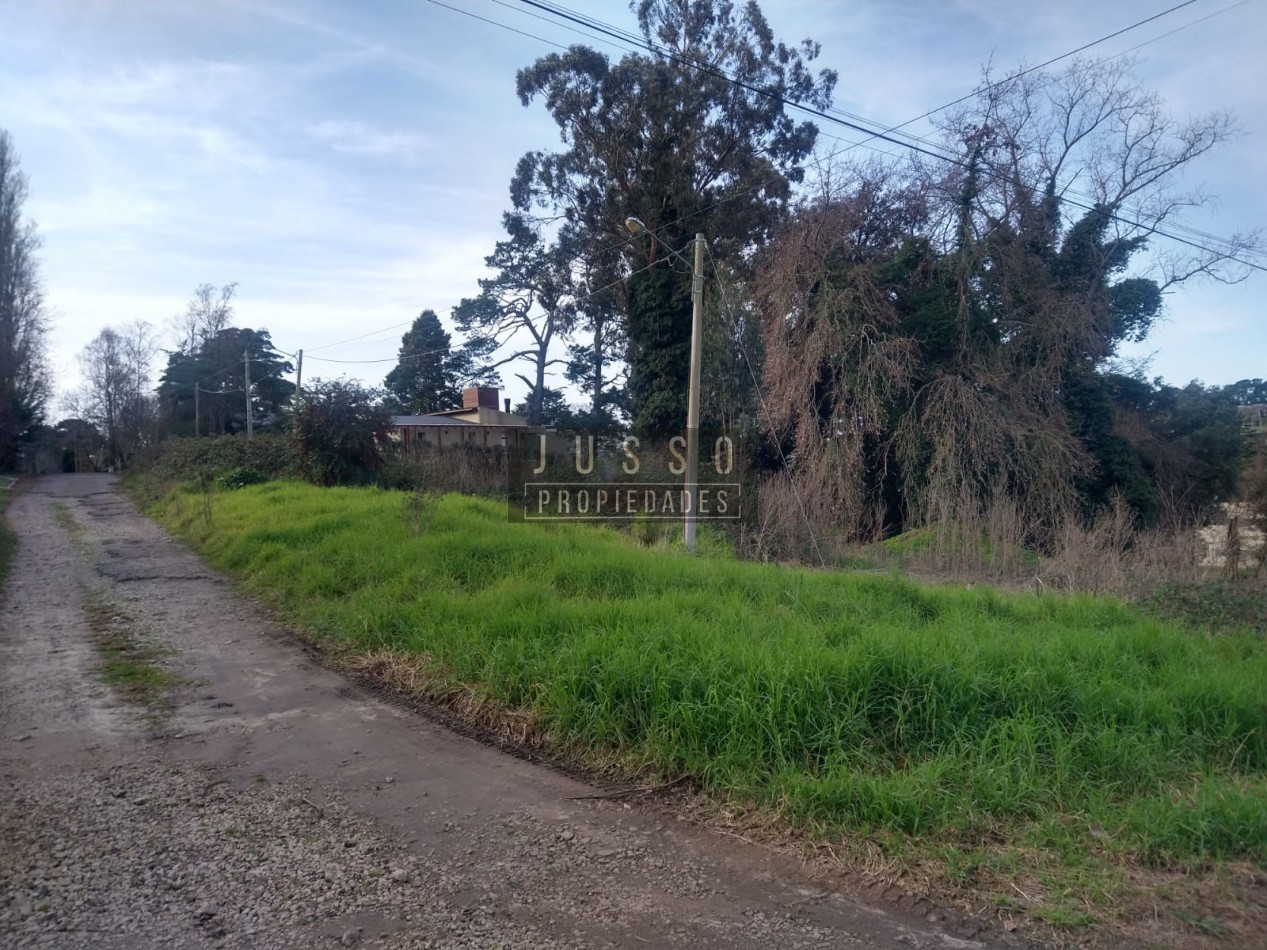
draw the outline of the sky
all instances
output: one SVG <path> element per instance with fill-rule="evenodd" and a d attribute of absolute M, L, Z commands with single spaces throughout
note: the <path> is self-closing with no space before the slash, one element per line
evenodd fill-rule
<path fill-rule="evenodd" d="M 268 330 L 280 351 L 305 350 L 304 377 L 347 375 L 377 386 L 395 361 L 401 333 L 423 308 L 441 313 L 477 291 L 485 257 L 499 238 L 514 164 L 528 150 L 560 147 L 557 129 L 539 102 L 524 108 L 514 92 L 515 72 L 563 45 L 584 42 L 616 58 L 624 52 L 538 18 L 514 0 L 397 0 L 350 3 L 327 0 L 0 0 L 0 127 L 9 131 L 31 186 L 26 211 L 43 236 L 42 273 L 54 319 L 50 356 L 59 392 L 78 386 L 76 355 L 104 327 L 143 319 L 165 330 L 199 284 L 237 282 L 235 324 Z M 766 0 L 761 5 L 777 38 L 792 43 L 811 36 L 823 46 L 817 65 L 839 72 L 834 106 L 888 127 L 972 91 L 987 60 L 1000 69 L 1042 62 L 1173 6 L 1180 0 L 1064 0 L 1060 4 L 1019 0 Z M 1219 200 L 1183 216 L 1182 223 L 1222 237 L 1267 225 L 1267 0 L 1199 0 L 1094 49 L 1112 57 L 1140 44 L 1138 78 L 1181 117 L 1227 108 L 1237 115 L 1240 136 L 1190 169 L 1183 185 L 1204 185 Z M 1124 355 L 1151 360 L 1149 373 L 1177 384 L 1267 377 L 1266 272 L 1258 271 L 1242 284 L 1192 283 L 1168 295 L 1165 319 L 1148 340 Z M 630 30 L 637 26 L 624 0 L 565 0 L 567 6 Z M 849 139 L 847 130 L 824 126 L 823 132 Z"/>

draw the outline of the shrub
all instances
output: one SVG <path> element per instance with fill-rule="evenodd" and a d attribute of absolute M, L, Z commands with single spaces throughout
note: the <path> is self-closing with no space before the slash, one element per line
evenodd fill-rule
<path fill-rule="evenodd" d="M 219 484 L 226 489 L 235 490 L 251 485 L 261 483 L 269 480 L 267 476 L 252 467 L 241 467 L 219 478 Z"/>
<path fill-rule="evenodd" d="M 298 476 L 299 468 L 296 447 L 290 436 L 264 432 L 249 440 L 239 435 L 193 438 L 186 437 L 166 440 L 137 453 L 126 475 L 128 486 L 146 502 L 155 500 L 176 484 L 191 481 L 212 484 L 234 473 L 249 471 L 256 473 L 260 481 Z"/>
<path fill-rule="evenodd" d="M 365 484 L 374 480 L 384 463 L 380 448 L 387 441 L 391 415 L 382 404 L 380 392 L 345 379 L 317 381 L 306 394 L 295 416 L 294 431 L 297 440 L 300 470 L 304 477 L 318 485 L 346 485 Z"/>
<path fill-rule="evenodd" d="M 506 454 L 502 448 L 467 445 L 438 448 L 427 446 L 410 451 L 396 449 L 386 453 L 378 481 L 381 486 L 388 489 L 411 490 L 423 489 L 442 493 L 451 491 L 505 500 L 507 493 Z"/>

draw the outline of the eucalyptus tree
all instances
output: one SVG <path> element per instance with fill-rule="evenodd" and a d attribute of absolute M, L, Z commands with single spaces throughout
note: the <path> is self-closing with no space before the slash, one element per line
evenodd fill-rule
<path fill-rule="evenodd" d="M 818 132 L 812 121 L 795 121 L 785 103 L 798 102 L 820 109 L 828 108 L 836 78 L 834 72 L 809 70 L 820 48 L 808 39 L 795 48 L 776 41 L 756 1 L 738 4 L 725 0 L 640 0 L 635 8 L 646 52 L 629 53 L 616 62 L 585 45 L 547 56 L 517 74 L 517 90 L 525 107 L 540 98 L 559 127 L 564 150 L 530 152 L 520 160 L 511 186 L 515 208 L 571 224 L 589 253 L 619 246 L 628 286 L 621 310 L 635 426 L 645 430 L 666 430 L 684 423 L 691 315 L 689 265 L 676 255 L 697 231 L 705 233 L 715 256 L 740 269 L 752 248 L 762 243 L 786 210 L 793 183 L 799 181 Z M 632 239 L 624 222 L 634 216 L 653 233 Z"/>

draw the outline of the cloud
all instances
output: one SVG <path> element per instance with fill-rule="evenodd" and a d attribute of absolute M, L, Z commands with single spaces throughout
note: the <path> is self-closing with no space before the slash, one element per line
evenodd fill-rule
<path fill-rule="evenodd" d="M 416 160 L 421 154 L 430 150 L 432 146 L 427 138 L 418 134 L 377 129 L 362 122 L 326 119 L 308 124 L 307 131 L 313 138 L 338 152 L 387 158 L 408 162 Z"/>

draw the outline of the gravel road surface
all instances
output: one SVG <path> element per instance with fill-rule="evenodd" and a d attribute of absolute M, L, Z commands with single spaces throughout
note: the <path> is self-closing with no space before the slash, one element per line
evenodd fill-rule
<path fill-rule="evenodd" d="M 506 754 L 372 695 L 317 664 L 293 636 L 135 509 L 108 475 L 50 476 L 28 483 L 6 514 L 21 543 L 0 611 L 0 946 L 57 948 L 584 947 L 798 948 L 819 947 L 969 948 L 1021 943 L 972 919 L 888 892 L 865 905 L 784 856 L 712 833 L 650 804 L 581 798 L 597 790 L 560 772 Z M 173 707 L 157 715 L 129 701 L 100 678 L 97 639 L 116 630 L 162 647 L 162 665 L 181 678 Z"/>

